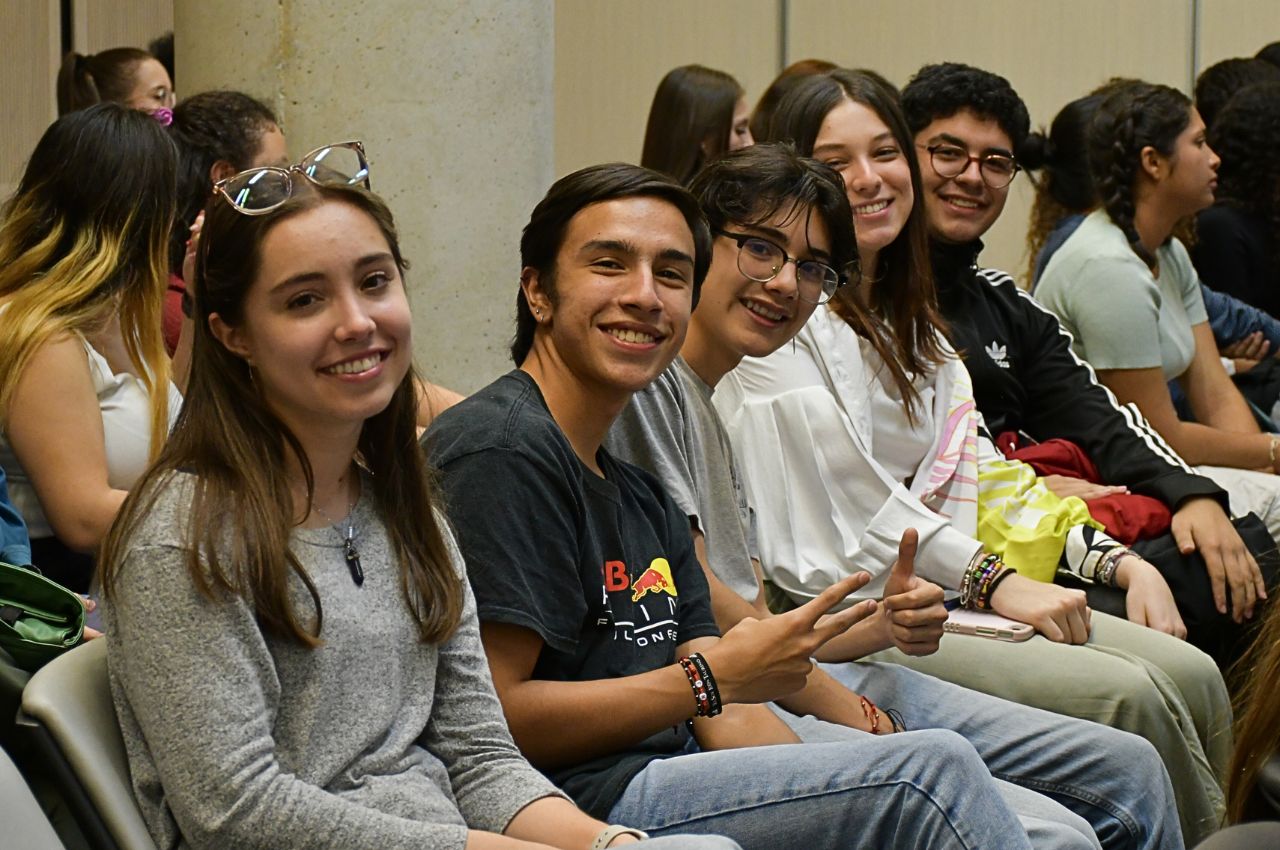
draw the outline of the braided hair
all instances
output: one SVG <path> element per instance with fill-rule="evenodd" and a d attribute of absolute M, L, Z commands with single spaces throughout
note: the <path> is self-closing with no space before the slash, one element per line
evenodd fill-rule
<path fill-rule="evenodd" d="M 1140 173 L 1142 149 L 1150 146 L 1166 157 L 1174 153 L 1176 139 L 1190 123 L 1191 102 L 1187 96 L 1171 87 L 1140 82 L 1119 86 L 1103 101 L 1090 127 L 1088 146 L 1090 170 L 1100 202 L 1114 224 L 1122 230 L 1135 253 L 1154 271 L 1157 264 L 1154 254 L 1142 244 L 1135 223 L 1135 184 Z"/>

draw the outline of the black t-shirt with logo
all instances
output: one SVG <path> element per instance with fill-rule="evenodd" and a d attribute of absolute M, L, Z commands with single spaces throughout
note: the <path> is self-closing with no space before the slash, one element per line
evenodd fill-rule
<path fill-rule="evenodd" d="M 439 416 L 424 439 L 433 464 L 440 470 L 448 513 L 466 563 L 481 620 L 514 624 L 535 631 L 545 643 L 532 674 L 536 679 L 583 681 L 640 674 L 675 663 L 677 646 L 694 638 L 719 635 L 710 607 L 709 590 L 694 553 L 688 520 L 652 476 L 601 451 L 597 457 L 604 479 L 585 468 L 551 415 L 533 379 L 515 370 Z M 551 778 L 591 815 L 604 819 L 631 779 L 651 760 L 680 753 L 690 736 L 683 723 L 638 742 L 628 750 L 548 773 Z"/>

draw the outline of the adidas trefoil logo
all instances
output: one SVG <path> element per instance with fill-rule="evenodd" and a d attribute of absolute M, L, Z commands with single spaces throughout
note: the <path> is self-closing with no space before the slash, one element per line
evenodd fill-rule
<path fill-rule="evenodd" d="M 1010 364 L 1007 358 L 1007 347 L 997 341 L 993 341 L 989 345 L 985 347 L 985 352 L 998 367 L 1005 369 L 1010 369 Z"/>

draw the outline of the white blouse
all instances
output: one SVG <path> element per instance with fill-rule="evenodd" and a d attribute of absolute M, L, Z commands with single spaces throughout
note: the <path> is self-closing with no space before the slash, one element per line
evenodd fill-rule
<path fill-rule="evenodd" d="M 905 430 L 905 412 L 897 402 L 893 421 L 882 415 L 890 398 L 878 373 L 881 361 L 839 317 L 819 308 L 794 341 L 766 358 L 747 358 L 718 384 L 713 400 L 726 425 L 741 464 L 749 499 L 757 511 L 758 542 L 762 565 L 769 579 L 797 600 L 814 597 L 835 582 L 861 569 L 874 577 L 856 596 L 879 598 L 905 528 L 916 528 L 921 538 L 915 567 L 920 576 L 948 588 L 958 588 L 965 568 L 982 545 L 921 499 L 928 485 L 926 470 L 942 439 L 938 425 L 946 419 L 956 370 L 965 370 L 959 359 L 947 360 L 927 382 L 929 401 L 918 429 Z M 995 452 L 988 440 L 980 439 L 980 456 Z"/>

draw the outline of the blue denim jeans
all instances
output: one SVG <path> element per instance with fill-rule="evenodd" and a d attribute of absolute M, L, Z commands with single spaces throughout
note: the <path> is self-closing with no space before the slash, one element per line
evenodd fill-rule
<path fill-rule="evenodd" d="M 1055 825 L 1065 822 L 1045 796 L 1089 823 L 1104 848 L 1160 849 L 1184 847 L 1171 782 L 1156 749 L 1141 737 L 1098 724 L 1024 706 L 967 689 L 892 663 L 862 662 L 820 666 L 849 689 L 864 695 L 883 708 L 897 708 L 909 729 L 943 728 L 958 733 L 972 745 L 997 780 L 1011 808 L 1020 816 L 1036 847 L 1062 846 L 1075 838 Z M 804 741 L 843 740 L 860 732 L 807 717 L 799 718 L 775 708 Z"/>
<path fill-rule="evenodd" d="M 741 850 L 738 844 L 727 838 L 709 835 L 673 835 L 665 837 L 655 837 L 645 841 L 637 842 L 634 846 L 643 847 L 647 850 Z"/>
<path fill-rule="evenodd" d="M 676 833 L 709 833 L 727 836 L 747 850 L 817 850 L 854 847 L 947 850 L 1021 849 L 1032 847 L 1019 821 L 996 790 L 989 772 L 971 745 L 954 733 L 943 730 L 925 730 L 880 737 L 864 734 L 850 740 L 700 752 L 692 744 L 689 753 L 651 763 L 633 779 L 610 813 L 610 821 L 632 825 L 656 835 Z"/>

